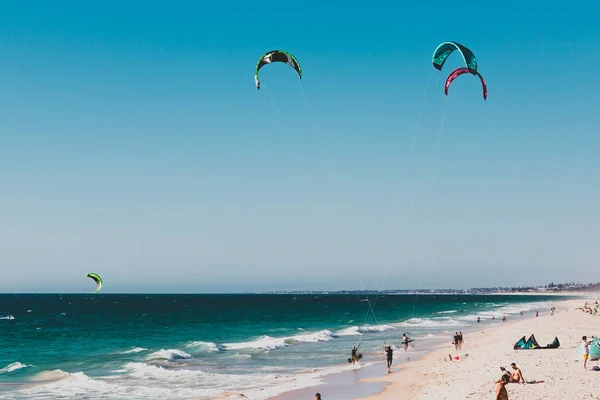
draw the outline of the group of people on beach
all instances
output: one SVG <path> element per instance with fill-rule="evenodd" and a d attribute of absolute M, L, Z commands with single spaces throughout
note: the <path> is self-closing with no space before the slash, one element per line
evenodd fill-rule
<path fill-rule="evenodd" d="M 387 365 L 387 369 L 388 373 L 391 373 L 391 368 L 393 361 L 393 349 L 391 344 L 387 344 L 384 342 L 383 348 L 386 354 Z M 362 356 L 358 354 L 358 349 L 360 344 L 352 347 L 351 356 L 348 361 L 352 363 L 352 365 L 359 361 Z M 401 342 L 405 351 L 408 351 L 408 344 L 414 340 L 407 337 L 407 333 L 404 333 Z M 462 331 L 461 333 L 461 342 L 462 340 Z"/>
<path fill-rule="evenodd" d="M 504 367 L 500 367 L 502 374 L 501 378 L 494 382 L 497 384 L 495 396 L 495 400 L 508 400 L 508 393 L 506 389 L 505 385 L 509 383 L 520 383 L 525 384 L 526 382 L 523 376 L 522 371 L 518 368 L 514 362 L 510 364 L 513 371 L 512 373 Z"/>
<path fill-rule="evenodd" d="M 598 315 L 598 302 L 597 300 L 593 306 L 588 305 L 588 303 L 586 302 L 583 307 L 579 308 L 586 313 L 588 313 L 591 315 Z"/>
<path fill-rule="evenodd" d="M 455 350 L 457 350 L 457 351 L 462 349 L 463 340 L 463 336 L 462 331 L 460 333 L 456 331 L 453 339 L 453 343 L 455 346 Z"/>

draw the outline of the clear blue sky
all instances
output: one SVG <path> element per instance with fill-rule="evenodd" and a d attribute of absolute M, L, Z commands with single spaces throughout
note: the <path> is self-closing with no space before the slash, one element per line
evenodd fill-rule
<path fill-rule="evenodd" d="M 219 1 L 155 2 L 2 2 L 0 15 L 0 291 L 90 292 L 93 286 L 87 272 L 103 275 L 106 292 L 200 292 L 361 288 L 466 287 L 594 280 L 600 258 L 600 164 L 599 91 L 600 35 L 598 2 L 505 2 L 501 4 L 443 2 Z M 489 88 L 488 101 L 482 99 L 479 79 L 465 74 L 455 81 L 447 98 L 442 91 L 446 75 L 461 64 L 458 54 L 452 55 L 441 73 L 430 65 L 434 48 L 445 40 L 455 40 L 473 49 Z M 278 48 L 290 51 L 300 60 L 304 74 L 301 84 L 291 67 L 273 64 L 261 69 L 262 90 L 254 88 L 253 72 L 260 54 Z"/>

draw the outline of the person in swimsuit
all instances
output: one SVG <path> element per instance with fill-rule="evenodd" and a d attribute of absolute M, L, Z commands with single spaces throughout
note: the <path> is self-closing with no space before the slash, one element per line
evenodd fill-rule
<path fill-rule="evenodd" d="M 391 345 L 386 346 L 384 343 L 384 350 L 386 351 L 387 357 L 387 365 L 388 373 L 391 373 L 391 367 L 393 360 L 393 350 L 391 346 Z"/>
<path fill-rule="evenodd" d="M 525 380 L 520 369 L 517 367 L 515 363 L 511 363 L 511 366 L 514 371 L 512 374 L 511 382 L 520 383 L 525 383 Z"/>
<path fill-rule="evenodd" d="M 457 349 L 462 350 L 462 346 L 464 341 L 463 339 L 463 335 L 462 332 L 459 332 L 459 348 Z"/>
<path fill-rule="evenodd" d="M 505 386 L 508 382 L 508 375 L 503 375 L 500 382 L 498 382 L 496 389 L 496 393 L 495 400 L 508 400 L 508 394 Z"/>
<path fill-rule="evenodd" d="M 402 345 L 403 343 L 405 352 L 407 351 L 409 340 L 405 332 L 402 339 Z"/>

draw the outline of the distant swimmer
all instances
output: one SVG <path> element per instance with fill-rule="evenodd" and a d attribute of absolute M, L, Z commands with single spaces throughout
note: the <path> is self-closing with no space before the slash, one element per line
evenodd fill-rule
<path fill-rule="evenodd" d="M 391 367 L 393 360 L 393 350 L 391 346 L 391 345 L 386 346 L 385 343 L 383 347 L 386 352 L 387 356 L 387 365 L 388 373 L 391 373 Z"/>

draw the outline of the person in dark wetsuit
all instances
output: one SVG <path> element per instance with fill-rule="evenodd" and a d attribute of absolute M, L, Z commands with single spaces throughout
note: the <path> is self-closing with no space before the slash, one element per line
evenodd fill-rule
<path fill-rule="evenodd" d="M 358 360 L 357 355 L 357 351 L 358 347 L 356 346 L 354 346 L 352 350 L 351 356 L 352 364 L 354 365 Z"/>
<path fill-rule="evenodd" d="M 393 350 L 391 346 L 391 345 L 386 346 L 384 343 L 384 346 L 383 346 L 386 352 L 387 356 L 387 365 L 388 373 L 391 373 L 391 367 L 393 360 Z"/>

